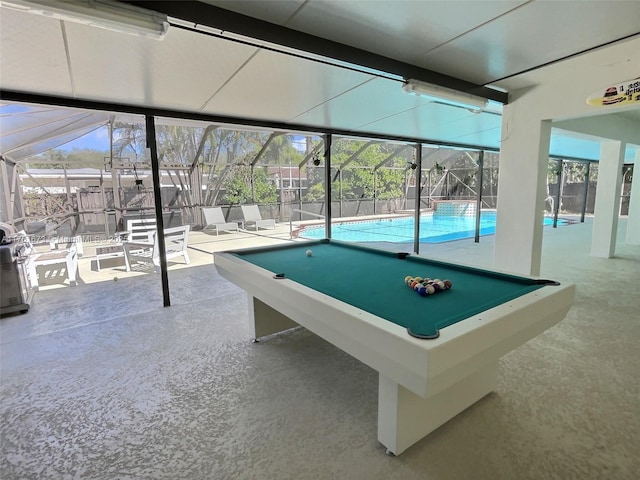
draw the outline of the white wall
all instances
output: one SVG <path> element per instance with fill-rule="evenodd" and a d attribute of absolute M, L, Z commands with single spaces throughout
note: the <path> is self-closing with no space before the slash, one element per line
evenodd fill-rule
<path fill-rule="evenodd" d="M 589 95 L 605 86 L 637 77 L 640 71 L 640 36 L 629 40 L 557 63 L 497 84 L 511 91 L 509 106 L 505 106 L 502 122 L 502 134 L 496 239 L 494 257 L 494 264 L 497 268 L 518 273 L 538 275 L 540 271 L 542 236 L 539 232 L 544 202 L 544 193 L 549 146 L 547 131 L 550 121 L 607 115 L 584 122 L 591 130 L 624 142 L 640 144 L 640 124 L 628 126 L 626 121 L 608 114 L 630 110 L 630 107 L 615 107 L 611 110 L 587 105 L 586 100 Z"/>

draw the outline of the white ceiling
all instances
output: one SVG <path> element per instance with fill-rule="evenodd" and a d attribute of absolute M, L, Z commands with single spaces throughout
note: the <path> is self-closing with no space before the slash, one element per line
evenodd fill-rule
<path fill-rule="evenodd" d="M 505 90 L 525 87 L 532 72 L 544 72 L 545 65 L 634 35 L 640 37 L 640 0 L 571 1 L 419 1 L 273 0 L 269 1 L 213 0 L 202 2 L 126 2 L 171 12 L 186 12 L 182 18 L 169 17 L 173 26 L 161 42 L 0 8 L 0 87 L 7 98 L 15 99 L 15 94 L 40 95 L 219 116 L 231 123 L 263 122 L 294 130 L 354 132 L 499 149 L 501 128 L 500 105 L 495 103 L 490 111 L 476 113 L 402 92 L 402 63 L 426 72 L 429 81 L 450 76 L 478 87 L 497 86 Z M 238 31 L 228 31 L 229 24 L 215 24 L 221 8 L 268 22 L 252 30 L 252 36 L 265 38 L 264 31 L 273 33 L 269 41 L 248 39 L 246 31 L 255 24 L 236 20 Z M 198 28 L 215 35 L 205 35 L 176 25 L 194 27 L 188 11 L 197 12 Z M 568 142 L 555 142 L 563 155 L 579 157 Z M 622 112 L 625 121 L 640 123 L 640 109 Z M 309 37 L 287 35 L 291 31 L 313 35 L 318 42 L 308 42 Z M 366 53 L 345 59 L 350 47 Z M 304 53 L 319 43 L 323 53 Z M 378 68 L 385 59 L 392 60 L 390 68 Z M 322 38 L 345 46 L 337 49 L 335 43 L 322 44 Z M 273 31 L 283 42 L 275 46 Z M 375 54 L 371 64 L 366 52 Z"/>
<path fill-rule="evenodd" d="M 254 0 L 204 0 L 209 4 L 385 56 L 482 85 L 487 85 L 575 54 L 640 32 L 640 2 L 619 0 L 591 1 L 510 0 L 506 1 L 458 0 L 398 0 L 390 1 L 300 0 L 259 2 Z"/>

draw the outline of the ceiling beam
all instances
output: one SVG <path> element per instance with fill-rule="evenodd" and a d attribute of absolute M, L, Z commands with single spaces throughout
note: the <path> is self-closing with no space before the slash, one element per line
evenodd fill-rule
<path fill-rule="evenodd" d="M 430 70 L 354 47 L 241 14 L 198 1 L 166 1 L 147 0 L 122 2 L 162 13 L 170 17 L 236 34 L 332 59 L 397 76 L 406 80 L 413 79 L 456 90 L 499 102 L 504 104 L 508 103 L 508 94 L 500 91 Z"/>

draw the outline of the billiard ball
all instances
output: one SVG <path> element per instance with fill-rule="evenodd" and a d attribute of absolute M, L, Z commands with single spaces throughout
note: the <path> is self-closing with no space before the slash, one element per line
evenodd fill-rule
<path fill-rule="evenodd" d="M 449 280 L 444 280 L 443 282 L 446 289 L 450 289 L 452 286 L 452 282 Z"/>
<path fill-rule="evenodd" d="M 306 256 L 311 257 L 312 255 L 312 250 L 306 250 Z"/>

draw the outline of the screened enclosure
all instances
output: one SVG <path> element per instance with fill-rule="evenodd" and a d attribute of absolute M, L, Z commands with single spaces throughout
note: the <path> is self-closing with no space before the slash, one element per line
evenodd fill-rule
<path fill-rule="evenodd" d="M 270 243 L 331 237 L 356 242 L 373 242 L 382 248 L 417 250 L 420 244 L 439 243 L 454 240 L 480 241 L 480 237 L 494 232 L 497 201 L 499 170 L 499 152 L 487 149 L 313 132 L 288 131 L 253 126 L 218 124 L 172 118 L 154 118 L 154 141 L 157 176 L 156 180 L 145 116 L 111 115 L 101 122 L 92 115 L 92 129 L 102 131 L 103 142 L 96 148 L 50 148 L 56 143 L 47 138 L 41 146 L 17 147 L 15 158 L 5 154 L 2 163 L 3 208 L 1 221 L 40 239 L 81 236 L 85 244 L 85 256 L 90 273 L 83 278 L 105 271 L 116 276 L 130 273 L 122 254 L 121 235 L 139 223 L 154 225 L 160 211 L 164 229 L 185 228 L 193 264 L 185 258 L 170 262 L 171 269 L 210 261 L 211 251 Z M 554 158 L 549 159 L 545 215 L 555 223 L 564 216 L 576 222 L 593 213 L 598 162 Z M 633 170 L 631 166 L 624 167 L 621 213 L 625 215 Z M 44 125 L 51 121 L 50 114 L 36 109 Z M 87 135 L 85 128 L 77 136 Z M 211 220 L 212 208 L 217 219 Z M 69 142 L 67 134 L 60 141 Z"/>

